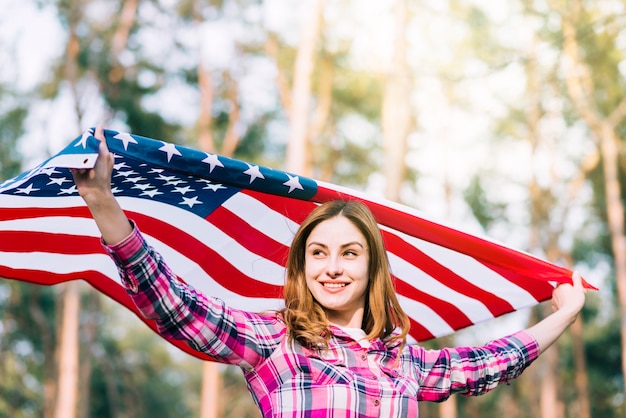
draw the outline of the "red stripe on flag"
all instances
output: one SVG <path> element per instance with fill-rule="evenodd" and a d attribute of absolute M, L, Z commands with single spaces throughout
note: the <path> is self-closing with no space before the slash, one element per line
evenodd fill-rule
<path fill-rule="evenodd" d="M 74 207 L 47 208 L 43 207 L 11 208 L 0 208 L 0 220 L 3 221 L 23 219 L 42 218 L 53 216 L 62 216 L 87 218 L 91 219 L 91 214 L 86 206 L 76 206 Z"/>
<path fill-rule="evenodd" d="M 82 254 L 105 253 L 100 243 L 100 239 L 95 237 L 73 235 L 42 232 L 20 231 L 0 231 L 0 251 L 13 252 L 41 252 L 63 254 Z"/>

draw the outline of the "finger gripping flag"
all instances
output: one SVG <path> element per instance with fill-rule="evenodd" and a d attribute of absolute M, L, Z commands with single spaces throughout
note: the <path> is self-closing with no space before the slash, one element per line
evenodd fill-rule
<path fill-rule="evenodd" d="M 293 174 L 136 135 L 105 130 L 106 142 L 116 159 L 112 175 L 112 190 L 128 217 L 136 222 L 150 244 L 160 252 L 180 280 L 190 284 L 205 294 L 220 298 L 232 307 L 258 312 L 281 308 L 285 264 L 290 243 L 300 223 L 317 204 L 334 199 L 357 199 L 369 206 L 380 225 L 386 245 L 399 300 L 411 321 L 411 336 L 420 341 L 449 334 L 455 331 L 549 299 L 555 283 L 571 282 L 571 271 L 487 239 L 468 234 L 429 219 L 416 210 L 387 201 L 373 200 L 358 192 Z M 101 246 L 99 232 L 72 179 L 69 168 L 91 168 L 96 160 L 99 143 L 91 130 L 78 137 L 58 154 L 34 168 L 0 184 L 0 277 L 52 286 L 68 280 L 81 279 L 134 312 L 155 330 L 155 325 L 141 317 L 123 288 L 115 266 Z M 183 350 L 199 356 L 184 344 L 171 341 Z"/>

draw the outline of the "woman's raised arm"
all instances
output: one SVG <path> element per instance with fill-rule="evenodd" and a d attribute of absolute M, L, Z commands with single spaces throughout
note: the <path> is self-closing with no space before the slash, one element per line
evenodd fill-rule
<path fill-rule="evenodd" d="M 554 312 L 549 316 L 527 329 L 527 332 L 533 336 L 538 343 L 541 352 L 543 352 L 558 339 L 558 338 L 576 319 L 584 304 L 586 291 L 583 286 L 581 277 L 578 272 L 574 272 L 572 276 L 572 284 L 566 283 L 558 285 L 553 292 L 552 305 Z"/>
<path fill-rule="evenodd" d="M 95 136 L 100 142 L 98 157 L 94 167 L 90 169 L 72 169 L 72 174 L 79 193 L 87 205 L 100 231 L 105 243 L 112 245 L 120 242 L 132 232 L 132 226 L 113 194 L 111 188 L 111 178 L 114 162 L 114 156 L 109 151 L 105 139 L 103 127 L 99 125 L 96 129 Z"/>

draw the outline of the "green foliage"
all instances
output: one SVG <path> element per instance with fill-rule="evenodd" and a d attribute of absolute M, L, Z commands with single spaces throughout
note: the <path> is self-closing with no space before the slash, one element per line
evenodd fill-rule
<path fill-rule="evenodd" d="M 506 205 L 502 203 L 497 203 L 490 201 L 486 194 L 486 191 L 482 184 L 481 176 L 477 174 L 473 176 L 469 185 L 464 193 L 465 200 L 471 210 L 474 217 L 485 230 L 489 230 L 493 223 L 503 218 Z"/>
<path fill-rule="evenodd" d="M 54 288 L 36 286 L 14 281 L 0 282 L 0 294 L 6 294 L 6 298 L 0 298 L 0 376 L 0 416 L 23 417 L 41 416 L 43 406 L 41 401 L 43 389 L 42 385 L 46 377 L 48 368 L 54 360 L 54 336 L 56 325 Z"/>
<path fill-rule="evenodd" d="M 382 99 L 382 85 L 379 79 L 373 77 L 369 74 L 361 72 L 346 71 L 338 71 L 335 76 L 333 86 L 333 111 L 331 115 L 340 116 L 346 113 L 358 113 L 368 120 L 374 123 L 380 120 L 380 116 Z M 336 56 L 337 64 L 341 67 L 342 56 Z"/>
<path fill-rule="evenodd" d="M 97 344 L 101 350 L 95 362 L 91 382 L 91 393 L 99 395 L 93 397 L 89 406 L 90 411 L 89 416 L 95 418 L 146 418 L 160 416 L 189 416 L 193 415 L 186 403 L 185 388 L 181 383 L 185 378 L 179 366 L 165 349 L 165 342 L 145 329 L 134 332 L 122 341 L 103 335 Z"/>
<path fill-rule="evenodd" d="M 18 139 L 23 135 L 24 131 L 23 125 L 27 114 L 27 110 L 25 106 L 17 103 L 13 103 L 13 100 L 6 100 L 10 93 L 4 92 L 0 89 L 0 103 L 12 103 L 8 109 L 3 109 L 4 106 L 0 105 L 0 180 L 10 178 L 19 174 L 21 170 L 21 157 L 16 147 Z"/>

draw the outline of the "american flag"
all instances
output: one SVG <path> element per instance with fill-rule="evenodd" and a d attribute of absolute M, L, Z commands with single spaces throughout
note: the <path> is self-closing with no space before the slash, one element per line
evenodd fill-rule
<path fill-rule="evenodd" d="M 411 336 L 418 341 L 428 340 L 550 299 L 554 283 L 571 282 L 571 271 L 487 239 L 471 235 L 429 219 L 416 210 L 386 201 L 372 200 L 362 193 L 265 167 L 131 134 L 105 130 L 108 147 L 116 155 L 112 183 L 113 192 L 130 219 L 135 221 L 148 240 L 163 256 L 178 277 L 206 294 L 218 297 L 232 307 L 255 311 L 280 310 L 285 261 L 290 243 L 299 224 L 318 203 L 334 199 L 358 199 L 370 207 L 382 229 L 400 302 L 411 319 Z M 80 278 L 140 316 L 122 287 L 117 269 L 101 247 L 99 232 L 73 182 L 69 168 L 91 168 L 97 156 L 98 141 L 90 130 L 77 138 L 58 154 L 33 169 L 0 184 L 0 277 L 48 285 Z M 191 352 L 186 346 L 172 342 L 184 350 Z"/>

